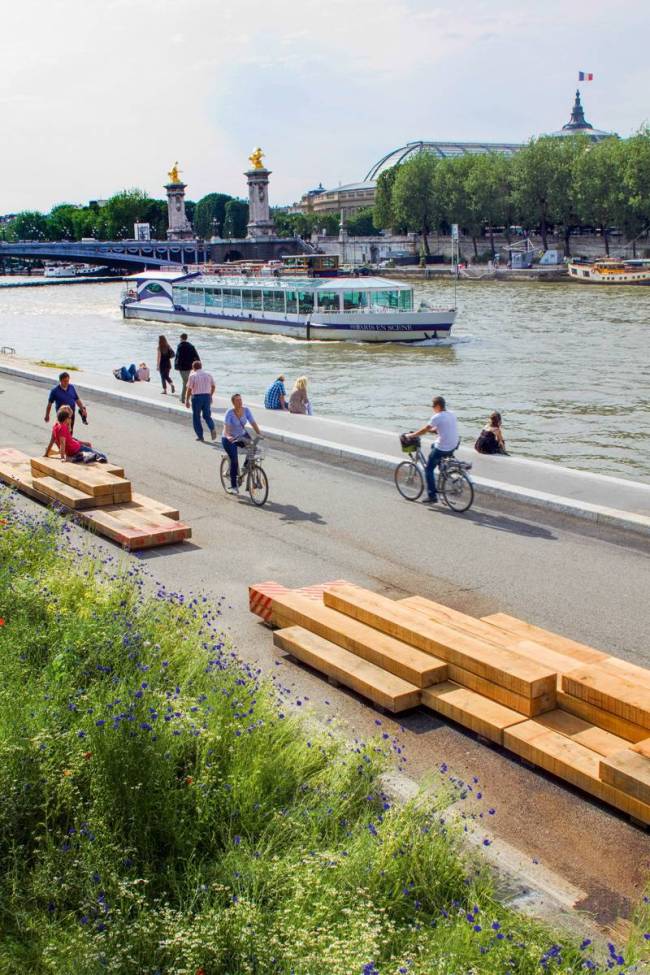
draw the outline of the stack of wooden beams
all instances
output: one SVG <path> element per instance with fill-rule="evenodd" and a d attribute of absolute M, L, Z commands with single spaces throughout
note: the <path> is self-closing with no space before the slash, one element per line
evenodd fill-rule
<path fill-rule="evenodd" d="M 0 480 L 35 499 L 47 504 L 55 503 L 66 510 L 73 512 L 82 523 L 130 550 L 146 548 L 183 541 L 191 536 L 191 527 L 179 521 L 179 512 L 172 507 L 133 492 L 131 483 L 124 475 L 124 469 L 111 464 L 87 464 L 63 463 L 58 456 L 31 458 L 20 451 L 10 448 L 0 450 Z"/>
<path fill-rule="evenodd" d="M 274 581 L 250 587 L 250 609 L 275 628 L 274 645 L 394 714 L 422 704 L 623 811 L 644 824 L 650 824 L 650 671 L 578 642 L 501 613 L 477 619 L 420 596 L 392 600 L 341 580 L 293 591 Z"/>

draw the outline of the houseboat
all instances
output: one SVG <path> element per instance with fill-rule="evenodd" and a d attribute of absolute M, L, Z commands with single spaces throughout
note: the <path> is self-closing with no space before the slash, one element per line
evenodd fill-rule
<path fill-rule="evenodd" d="M 599 259 L 589 263 L 571 260 L 568 264 L 569 278 L 581 283 L 608 285 L 650 285 L 650 267 L 647 262 L 640 260 Z"/>
<path fill-rule="evenodd" d="M 215 327 L 262 334 L 278 334 L 305 340 L 345 341 L 378 343 L 395 342 L 415 342 L 447 338 L 455 321 L 456 309 L 437 309 L 424 302 L 415 303 L 411 286 L 378 277 L 354 278 L 323 278 L 224 276 L 194 272 L 154 271 L 138 273 L 127 279 L 128 287 L 122 298 L 123 318 Z"/>

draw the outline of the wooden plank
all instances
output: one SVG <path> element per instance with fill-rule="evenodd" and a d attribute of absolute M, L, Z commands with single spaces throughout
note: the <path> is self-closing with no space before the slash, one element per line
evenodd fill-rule
<path fill-rule="evenodd" d="M 632 679 L 618 675 L 610 668 L 604 668 L 601 663 L 584 665 L 570 673 L 562 675 L 562 689 L 566 692 L 641 726 L 650 729 L 650 689 Z"/>
<path fill-rule="evenodd" d="M 125 472 L 123 467 L 108 462 L 99 466 L 94 463 L 87 469 L 93 470 L 97 469 L 101 470 L 104 475 L 110 475 L 124 479 Z M 58 450 L 54 447 L 47 459 L 43 456 L 27 458 L 31 461 L 41 461 L 48 460 L 60 463 L 60 456 Z M 47 470 L 45 465 L 39 463 L 34 473 L 35 476 L 53 476 L 50 470 Z"/>
<path fill-rule="evenodd" d="M 445 663 L 406 644 L 331 609 L 309 597 L 295 592 L 288 591 L 272 593 L 271 622 L 277 627 L 282 628 L 299 625 L 419 687 L 424 687 L 447 679 L 447 667 Z"/>
<path fill-rule="evenodd" d="M 503 613 L 497 613 L 482 617 L 482 621 L 490 624 L 508 633 L 533 641 L 581 662 L 590 663 L 606 658 L 608 654 L 604 652 Z"/>
<path fill-rule="evenodd" d="M 613 714 L 574 696 L 558 690 L 557 695 L 557 704 L 560 709 L 576 716 L 629 742 L 639 742 L 648 737 L 648 729 Z"/>
<path fill-rule="evenodd" d="M 278 647 L 371 700 L 375 703 L 395 713 L 417 706 L 420 702 L 421 692 L 419 688 L 298 625 L 274 632 L 274 645 Z"/>
<path fill-rule="evenodd" d="M 583 745 L 587 748 L 603 756 L 608 756 L 616 753 L 626 748 L 628 743 L 622 738 L 598 727 L 578 717 L 560 709 L 556 709 L 537 717 L 537 723 L 547 728 L 555 731 Z"/>
<path fill-rule="evenodd" d="M 166 527 L 152 528 L 136 528 L 129 526 L 115 517 L 115 513 L 102 508 L 87 510 L 82 510 L 78 512 L 79 519 L 99 533 L 122 545 L 130 550 L 149 548 L 167 544 L 179 543 L 191 537 L 191 528 L 183 523 L 169 520 L 173 528 Z"/>
<path fill-rule="evenodd" d="M 627 680 L 633 683 L 637 683 L 650 690 L 650 670 L 614 656 L 609 656 L 599 663 L 599 667 L 608 672 L 618 677 L 622 677 Z"/>
<path fill-rule="evenodd" d="M 131 502 L 125 502 L 130 506 L 131 504 L 144 509 L 156 512 L 174 520 L 179 520 L 180 516 L 179 510 L 164 502 L 160 502 L 156 500 L 143 495 L 137 492 L 132 492 L 132 497 Z"/>
<path fill-rule="evenodd" d="M 557 674 L 548 668 L 512 652 L 484 642 L 449 626 L 437 624 L 385 597 L 354 586 L 341 586 L 323 593 L 325 604 L 423 651 L 437 656 L 484 678 L 530 698 L 555 693 Z"/>
<path fill-rule="evenodd" d="M 421 692 L 423 704 L 490 740 L 499 744 L 503 744 L 503 730 L 515 724 L 527 720 L 523 715 L 453 682 L 449 681 L 425 689 Z"/>
<path fill-rule="evenodd" d="M 413 596 L 398 601 L 400 605 L 411 608 L 436 623 L 442 623 L 468 633 L 486 642 L 512 651 L 537 662 L 560 674 L 575 669 L 576 663 L 574 658 L 551 649 L 541 644 L 514 634 L 510 634 L 490 624 L 420 596 Z"/>
<path fill-rule="evenodd" d="M 601 756 L 576 741 L 544 726 L 536 720 L 529 720 L 504 729 L 503 736 L 504 746 L 526 760 L 567 781 L 597 798 L 610 804 L 646 824 L 650 824 L 650 804 L 645 803 L 602 781 L 599 776 Z"/>
<path fill-rule="evenodd" d="M 36 479 L 39 491 L 49 499 L 56 501 L 68 508 L 75 510 L 96 507 L 102 499 L 94 497 L 70 485 L 49 476 L 44 476 Z M 107 501 L 111 501 L 111 496 L 104 496 Z"/>
<path fill-rule="evenodd" d="M 555 708 L 556 704 L 555 694 L 544 695 L 534 698 L 525 697 L 468 671 L 448 662 L 448 675 L 450 680 L 462 686 L 466 687 L 527 717 L 532 717 Z"/>
<path fill-rule="evenodd" d="M 34 476 L 51 476 L 92 496 L 108 495 L 113 496 L 118 494 L 125 500 L 130 500 L 130 494 L 131 488 L 130 481 L 103 471 L 101 465 L 87 465 L 68 462 L 64 463 L 58 458 L 31 458 L 32 472 Z"/>
<path fill-rule="evenodd" d="M 650 738 L 647 738 L 631 746 L 633 751 L 634 751 L 648 759 L 650 759 Z"/>
<path fill-rule="evenodd" d="M 47 497 L 37 489 L 38 480 L 33 477 L 31 470 L 31 466 L 28 459 L 23 463 L 8 463 L 0 462 L 0 480 L 4 483 L 19 490 L 23 493 L 37 500 L 47 503 Z"/>
<path fill-rule="evenodd" d="M 601 759 L 600 764 L 600 776 L 602 781 L 645 803 L 650 805 L 650 759 L 631 749 L 624 749 Z"/>

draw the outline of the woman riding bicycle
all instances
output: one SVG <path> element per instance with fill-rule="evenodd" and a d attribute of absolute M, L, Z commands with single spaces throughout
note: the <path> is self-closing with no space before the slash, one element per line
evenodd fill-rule
<path fill-rule="evenodd" d="M 252 440 L 246 428 L 249 423 L 258 436 L 262 435 L 250 409 L 243 404 L 241 393 L 235 393 L 231 398 L 232 408 L 226 412 L 224 420 L 224 429 L 222 439 L 222 445 L 230 460 L 230 479 L 231 485 L 227 493 L 238 495 L 238 475 L 239 471 L 238 462 L 238 447 L 244 447 Z"/>

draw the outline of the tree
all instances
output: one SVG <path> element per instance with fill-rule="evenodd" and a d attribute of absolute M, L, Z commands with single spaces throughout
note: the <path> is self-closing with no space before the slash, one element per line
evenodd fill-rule
<path fill-rule="evenodd" d="M 373 216 L 373 207 L 367 207 L 359 209 L 346 219 L 346 229 L 351 236 L 377 236 L 379 232 L 374 223 Z"/>
<path fill-rule="evenodd" d="M 392 209 L 393 215 L 398 224 L 403 225 L 410 231 L 421 233 L 423 247 L 426 254 L 430 254 L 428 239 L 429 233 L 438 228 L 443 215 L 441 204 L 436 185 L 436 176 L 438 165 L 437 159 L 428 152 L 420 152 L 411 159 L 400 165 L 392 188 Z"/>
<path fill-rule="evenodd" d="M 616 217 L 621 214 L 619 181 L 620 177 L 620 144 L 617 138 L 609 138 L 597 144 L 591 145 L 576 160 L 574 170 L 576 200 L 578 212 L 583 223 L 601 227 L 606 253 L 609 256 L 609 231 Z"/>
<path fill-rule="evenodd" d="M 42 213 L 38 211 L 21 211 L 11 222 L 9 230 L 14 240 L 47 240 L 49 227 L 47 217 Z"/>
<path fill-rule="evenodd" d="M 478 157 L 468 155 L 443 159 L 438 165 L 436 175 L 436 186 L 444 221 L 449 226 L 455 222 L 471 237 L 473 244 L 474 256 L 478 258 L 478 238 L 483 230 L 484 218 L 479 202 L 469 190 L 470 182 Z"/>
<path fill-rule="evenodd" d="M 555 220 L 553 210 L 554 196 L 553 187 L 557 168 L 559 164 L 560 137 L 543 136 L 531 140 L 526 147 L 516 154 L 513 163 L 513 179 L 515 199 L 524 225 L 530 229 L 539 227 L 542 238 L 544 249 L 548 249 L 548 230 Z"/>
<path fill-rule="evenodd" d="M 397 165 L 381 172 L 378 178 L 376 187 L 373 212 L 373 221 L 377 229 L 390 229 L 394 227 L 395 221 L 392 198 L 394 184 L 399 170 Z"/>
<path fill-rule="evenodd" d="M 109 238 L 115 240 L 132 238 L 134 231 L 134 222 L 146 222 L 147 209 L 151 201 L 146 192 L 137 189 L 124 190 L 114 195 L 107 201 L 102 214 L 105 220 Z"/>
<path fill-rule="evenodd" d="M 197 236 L 204 239 L 208 239 L 216 233 L 216 226 L 218 225 L 219 234 L 223 232 L 225 217 L 225 209 L 227 202 L 233 198 L 228 194 L 213 192 L 200 199 L 196 205 L 194 217 L 194 229 Z"/>
<path fill-rule="evenodd" d="M 78 222 L 76 218 L 79 208 L 71 204 L 64 203 L 53 207 L 47 219 L 48 227 L 48 239 L 55 241 L 60 240 L 73 240 L 77 239 L 76 233 Z"/>
<path fill-rule="evenodd" d="M 569 137 L 557 138 L 554 150 L 555 167 L 550 189 L 550 203 L 553 220 L 563 226 L 565 252 L 566 256 L 570 256 L 570 238 L 571 228 L 580 222 L 578 200 L 576 189 L 576 166 L 581 155 L 589 150 L 591 144 L 584 135 L 577 134 Z"/>
<path fill-rule="evenodd" d="M 496 253 L 494 243 L 494 228 L 501 226 L 508 230 L 514 219 L 514 210 L 512 176 L 512 160 L 504 155 L 495 153 L 482 155 L 473 157 L 473 165 L 465 180 L 465 189 L 472 202 L 472 209 L 479 214 L 485 231 L 486 227 L 489 237 L 492 256 L 494 259 Z"/>
<path fill-rule="evenodd" d="M 243 239 L 246 235 L 249 216 L 249 206 L 244 200 L 233 198 L 228 201 L 225 206 L 223 236 L 227 238 Z"/>
<path fill-rule="evenodd" d="M 632 241 L 633 255 L 636 256 L 636 240 L 650 228 L 650 129 L 645 127 L 634 136 L 618 144 L 618 164 L 620 172 L 620 191 L 617 201 L 617 214 L 615 222 L 619 229 L 623 231 L 628 240 Z"/>

